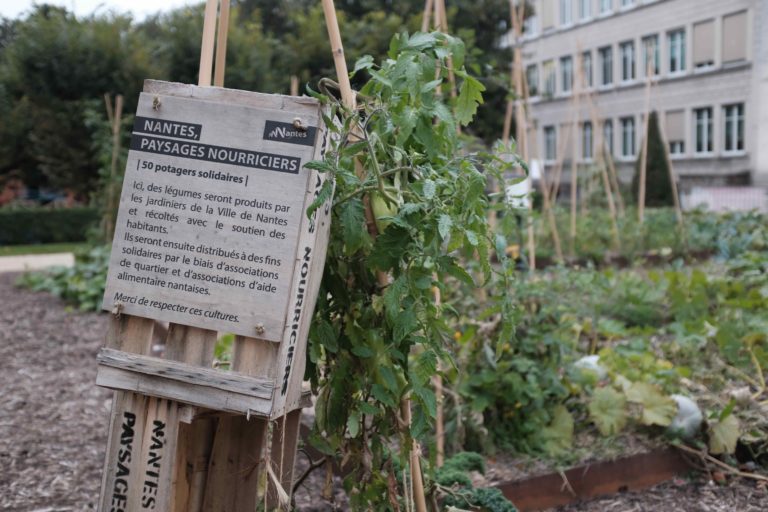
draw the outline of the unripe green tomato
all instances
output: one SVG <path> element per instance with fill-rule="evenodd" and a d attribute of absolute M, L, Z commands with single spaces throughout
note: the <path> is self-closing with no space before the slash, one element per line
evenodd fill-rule
<path fill-rule="evenodd" d="M 397 215 L 399 209 L 399 205 L 393 202 L 389 202 L 380 194 L 374 191 L 371 195 L 371 206 L 375 218 L 377 229 L 380 233 L 384 232 L 391 223 L 391 219 L 383 219 L 383 217 L 393 217 Z M 387 187 L 387 191 L 391 196 L 396 196 L 398 191 L 395 187 Z"/>

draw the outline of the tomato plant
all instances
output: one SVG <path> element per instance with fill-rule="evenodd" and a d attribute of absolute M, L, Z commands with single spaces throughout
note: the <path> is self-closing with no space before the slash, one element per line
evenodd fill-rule
<path fill-rule="evenodd" d="M 436 398 L 430 380 L 438 374 L 439 360 L 450 366 L 453 359 L 447 347 L 454 334 L 446 320 L 452 309 L 435 301 L 435 288 L 444 292 L 448 275 L 475 288 L 496 272 L 503 281 L 511 278 L 511 269 L 503 253 L 507 242 L 489 231 L 487 184 L 489 175 L 499 179 L 507 163 L 489 154 L 464 154 L 456 124 L 469 124 L 482 98 L 483 85 L 464 70 L 464 43 L 446 34 L 400 34 L 392 40 L 388 59 L 377 66 L 369 56 L 357 62 L 354 72 L 366 72 L 371 78 L 360 92 L 360 106 L 354 112 L 335 105 L 326 122 L 337 140 L 324 159 L 308 165 L 331 175 L 308 214 L 329 198 L 335 185 L 330 243 L 321 292 L 310 337 L 308 373 L 318 394 L 314 443 L 329 454 L 339 455 L 355 470 L 344 482 L 354 508 L 384 510 L 399 507 L 398 467 L 407 466 L 412 437 L 428 444 L 436 409 Z M 450 55 L 460 86 L 456 100 L 447 105 L 448 94 L 442 94 Z M 504 320 L 499 336 L 503 338 L 511 333 L 512 303 L 502 286 L 498 304 Z M 399 404 L 409 396 L 413 405 L 411 425 L 401 415 Z M 469 258 L 479 259 L 480 275 L 477 279 L 464 268 Z M 393 442 L 400 438 L 401 453 L 392 452 Z M 493 252 L 502 264 L 491 267 Z"/>

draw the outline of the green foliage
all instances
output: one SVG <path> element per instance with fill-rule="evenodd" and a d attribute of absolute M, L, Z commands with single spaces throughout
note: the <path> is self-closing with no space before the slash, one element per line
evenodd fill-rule
<path fill-rule="evenodd" d="M 107 11 L 79 19 L 62 7 L 40 4 L 18 19 L 0 21 L 0 139 L 0 180 L 11 173 L 22 176 L 28 186 L 72 189 L 84 201 L 99 185 L 100 154 L 90 141 L 99 136 L 98 127 L 88 121 L 88 109 L 103 111 L 102 98 L 105 93 L 125 95 L 125 113 L 133 113 L 143 79 L 150 78 L 197 84 L 203 15 L 203 2 L 135 22 L 129 16 Z M 315 84 L 321 78 L 335 74 L 321 6 L 314 0 L 247 0 L 234 2 L 227 45 L 227 87 L 287 94 L 291 75 L 296 75 L 302 84 Z M 481 110 L 482 124 L 468 128 L 491 143 L 500 132 L 508 89 L 509 50 L 499 48 L 498 39 L 506 33 L 506 17 L 497 14 L 509 10 L 504 0 L 460 1 L 451 3 L 448 13 L 450 27 L 468 41 L 474 74 L 482 75 L 479 80 L 466 78 L 459 116 L 464 123 L 475 109 L 478 91 L 488 87 L 491 103 Z M 368 54 L 381 58 L 387 54 L 392 33 L 419 28 L 424 4 L 413 0 L 368 0 L 336 3 L 347 57 L 354 60 Z M 363 85 L 370 76 L 363 70 L 352 79 L 356 85 Z"/>
<path fill-rule="evenodd" d="M 342 123 L 328 125 L 337 135 L 335 146 L 314 167 L 330 174 L 325 188 L 336 187 L 327 262 L 310 338 L 308 373 L 318 393 L 315 440 L 326 452 L 342 454 L 356 470 L 345 482 L 353 507 L 384 509 L 393 497 L 387 481 L 392 470 L 387 447 L 391 440 L 400 437 L 400 463 L 406 465 L 411 436 L 423 441 L 430 432 L 437 405 L 431 380 L 437 374 L 438 360 L 449 367 L 453 363 L 447 347 L 451 332 L 446 321 L 452 310 L 434 301 L 433 287 L 447 293 L 446 276 L 460 274 L 463 258 L 479 255 L 483 281 L 494 275 L 503 282 L 510 281 L 511 267 L 492 268 L 489 257 L 496 249 L 487 224 L 486 176 L 500 176 L 503 163 L 487 155 L 461 155 L 454 110 L 460 107 L 443 103 L 448 94 L 437 95 L 446 78 L 446 59 L 451 55 L 457 74 L 465 77 L 463 65 L 464 46 L 460 40 L 438 33 L 395 36 L 390 44 L 389 57 L 377 66 L 371 58 L 360 59 L 356 66 L 372 76 L 359 92 L 365 100 L 360 111 L 339 110 Z M 385 217 L 389 224 L 379 234 L 366 230 L 366 194 L 376 191 L 392 208 Z M 496 297 L 504 318 L 502 336 L 507 337 L 511 327 L 511 301 L 505 292 Z M 412 403 L 412 422 L 410 430 L 398 425 L 400 404 L 408 395 Z M 322 190 L 316 208 L 328 195 Z M 435 69 L 443 70 L 436 81 Z"/>
<path fill-rule="evenodd" d="M 82 311 L 96 311 L 100 309 L 105 287 L 110 250 L 105 246 L 97 246 L 76 255 L 76 262 L 72 268 L 59 267 L 44 271 L 24 274 L 19 280 L 18 284 L 36 291 L 45 291 L 77 306 Z"/>
<path fill-rule="evenodd" d="M 22 207 L 18 208 L 0 208 L 0 245 L 18 245 L 22 244 L 76 242 L 85 240 L 88 229 L 98 220 L 98 213 L 95 208 L 87 207 L 59 208 L 39 207 Z"/>
<path fill-rule="evenodd" d="M 648 119 L 648 133 L 643 135 L 647 137 L 646 178 L 645 205 L 650 207 L 673 206 L 673 192 L 671 184 L 670 171 L 666 155 L 666 151 L 661 135 L 657 113 L 653 110 Z M 640 179 L 640 168 L 642 158 L 639 154 L 632 183 L 633 198 L 638 199 Z"/>
<path fill-rule="evenodd" d="M 588 407 L 590 418 L 595 424 L 600 432 L 604 435 L 614 435 L 618 433 L 623 429 L 627 422 L 626 401 L 624 394 L 618 392 L 610 387 L 596 389 Z"/>
<path fill-rule="evenodd" d="M 437 470 L 435 482 L 442 487 L 442 505 L 449 510 L 453 507 L 458 507 L 462 510 L 469 508 L 473 510 L 488 512 L 517 512 L 515 506 L 503 496 L 500 490 L 493 488 L 474 488 L 469 474 L 473 470 L 485 475 L 485 463 L 483 457 L 479 454 L 471 452 L 460 452 L 446 460 L 443 466 Z"/>
<path fill-rule="evenodd" d="M 129 17 L 109 14 L 102 16 L 77 19 L 64 9 L 47 5 L 38 5 L 26 18 L 15 23 L 13 32 L 0 52 L 0 116 L 4 121 L 0 126 L 0 175 L 14 171 L 20 173 L 29 185 L 46 185 L 73 191 L 85 199 L 98 182 L 98 160 L 91 143 L 94 133 L 86 121 L 88 109 L 95 103 L 100 105 L 103 93 L 128 92 L 126 110 L 132 112 L 143 78 L 157 74 L 141 41 L 136 35 Z"/>
<path fill-rule="evenodd" d="M 485 461 L 482 455 L 474 452 L 460 452 L 455 454 L 445 461 L 440 471 L 460 471 L 467 472 L 476 471 L 482 474 L 486 472 Z"/>

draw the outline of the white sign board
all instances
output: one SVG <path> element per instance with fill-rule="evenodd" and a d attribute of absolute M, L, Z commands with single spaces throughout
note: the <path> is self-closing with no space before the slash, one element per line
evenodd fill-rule
<path fill-rule="evenodd" d="M 166 84 L 168 94 L 142 92 L 138 105 L 128 158 L 103 304 L 104 309 L 198 327 L 276 341 L 283 339 L 297 260 L 299 233 L 306 212 L 310 174 L 303 166 L 315 157 L 320 137 L 320 107 L 315 100 L 239 93 L 211 95 L 215 100 L 201 99 L 199 94 L 185 96 L 181 84 Z"/>

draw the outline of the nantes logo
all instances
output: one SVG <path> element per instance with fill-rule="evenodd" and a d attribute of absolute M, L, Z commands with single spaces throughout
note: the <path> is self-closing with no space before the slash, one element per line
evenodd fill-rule
<path fill-rule="evenodd" d="M 263 139 L 265 140 L 310 146 L 313 147 L 317 129 L 316 127 L 306 127 L 306 129 L 300 129 L 294 126 L 293 124 L 273 121 L 266 121 Z"/>

